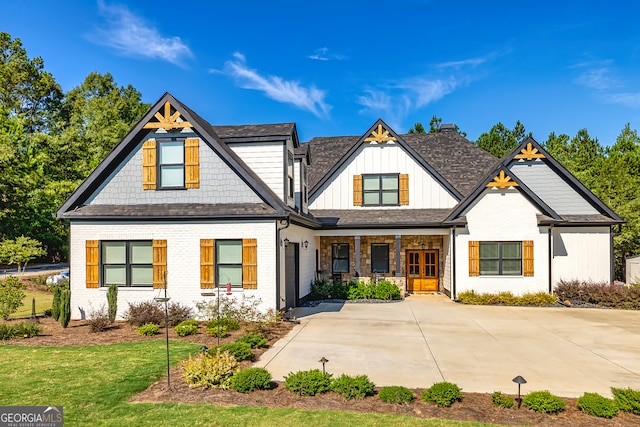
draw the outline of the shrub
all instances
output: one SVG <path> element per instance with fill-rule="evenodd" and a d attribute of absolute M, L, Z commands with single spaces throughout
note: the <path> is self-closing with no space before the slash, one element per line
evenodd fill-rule
<path fill-rule="evenodd" d="M 585 393 L 577 400 L 577 407 L 586 414 L 606 418 L 612 418 L 618 415 L 618 407 L 614 400 L 606 398 L 596 393 Z"/>
<path fill-rule="evenodd" d="M 12 338 L 17 337 L 30 338 L 42 334 L 42 328 L 38 324 L 33 322 L 28 321 L 26 322 L 21 322 L 15 325 L 11 324 L 0 324 L 0 340 L 8 340 Z"/>
<path fill-rule="evenodd" d="M 219 338 L 223 338 L 227 336 L 228 335 L 228 331 L 226 326 L 218 325 L 217 323 L 214 325 L 208 324 L 205 331 L 213 337 Z"/>
<path fill-rule="evenodd" d="M 190 324 L 184 324 L 186 323 L 182 322 L 181 323 L 176 326 L 175 326 L 174 330 L 176 334 L 182 337 L 188 336 L 189 335 L 193 335 L 198 333 L 198 328 L 197 324 L 195 325 L 188 323 Z"/>
<path fill-rule="evenodd" d="M 143 336 L 152 336 L 157 334 L 159 330 L 160 326 L 157 324 L 151 323 L 147 323 L 137 328 L 137 334 Z"/>
<path fill-rule="evenodd" d="M 106 330 L 109 326 L 111 322 L 109 314 L 103 305 L 99 310 L 92 310 L 89 312 L 88 319 L 89 325 L 91 332 L 102 332 Z"/>
<path fill-rule="evenodd" d="M 373 281 L 366 282 L 353 280 L 349 283 L 347 293 L 349 300 L 366 299 L 396 300 L 401 298 L 400 289 L 392 283 L 386 280 L 379 280 L 377 283 Z"/>
<path fill-rule="evenodd" d="M 615 401 L 620 410 L 624 412 L 629 412 L 640 416 L 640 390 L 634 390 L 630 388 L 625 389 L 615 388 L 611 388 L 612 393 Z"/>
<path fill-rule="evenodd" d="M 394 284 L 386 280 L 381 280 L 376 284 L 374 286 L 374 298 L 384 300 L 396 300 L 401 298 L 400 289 Z"/>
<path fill-rule="evenodd" d="M 506 395 L 499 391 L 495 391 L 492 395 L 492 402 L 494 406 L 501 408 L 510 409 L 514 407 L 514 400 L 510 397 Z"/>
<path fill-rule="evenodd" d="M 434 403 L 440 407 L 449 407 L 456 401 L 462 401 L 461 389 L 455 384 L 447 382 L 440 382 L 434 384 L 428 389 L 422 392 L 422 399 L 425 401 Z"/>
<path fill-rule="evenodd" d="M 309 298 L 312 300 L 337 299 L 347 299 L 347 295 L 350 284 L 345 284 L 340 281 L 331 281 L 324 279 L 316 279 L 311 284 L 311 292 Z"/>
<path fill-rule="evenodd" d="M 204 301 L 196 304 L 197 309 L 199 313 L 199 317 L 209 320 L 220 318 L 228 318 L 233 319 L 239 322 L 245 321 L 250 322 L 268 322 L 275 321 L 276 317 L 273 311 L 269 311 L 265 313 L 260 312 L 258 308 L 261 304 L 261 300 L 253 295 L 242 294 L 242 298 L 240 300 L 234 296 L 221 295 L 219 300 Z"/>
<path fill-rule="evenodd" d="M 62 287 L 58 286 L 54 286 L 53 289 L 53 297 L 51 311 L 51 316 L 57 321 L 59 320 L 60 314 L 60 303 Z"/>
<path fill-rule="evenodd" d="M 268 347 L 268 342 L 262 333 L 249 333 L 236 340 L 236 342 L 244 342 L 249 344 L 253 348 L 257 348 Z"/>
<path fill-rule="evenodd" d="M 562 302 L 568 300 L 576 304 L 585 303 L 608 307 L 623 309 L 640 309 L 640 287 L 636 286 L 626 286 L 619 282 L 610 283 L 606 282 L 582 282 L 574 279 L 570 281 L 559 281 L 555 288 L 554 292 Z"/>
<path fill-rule="evenodd" d="M 60 299 L 60 322 L 63 328 L 66 328 L 68 325 L 70 320 L 71 304 L 70 306 L 71 290 L 64 288 L 66 289 L 62 289 Z"/>
<path fill-rule="evenodd" d="M 552 414 L 557 414 L 565 409 L 565 403 L 561 398 L 551 394 L 549 391 L 536 391 L 530 393 L 523 398 L 522 405 L 537 412 Z"/>
<path fill-rule="evenodd" d="M 284 377 L 284 385 L 286 389 L 300 396 L 314 396 L 329 391 L 331 386 L 332 379 L 332 375 L 328 373 L 324 373 L 318 369 L 312 369 L 314 370 L 300 371 L 294 373 L 290 373 Z"/>
<path fill-rule="evenodd" d="M 22 304 L 22 300 L 25 298 L 24 290 L 26 286 L 20 282 L 18 278 L 14 276 L 9 276 L 4 280 L 0 280 L 0 317 L 6 320 L 12 314 L 18 310 Z"/>
<path fill-rule="evenodd" d="M 152 301 L 143 301 L 145 302 L 129 303 L 129 307 L 124 316 L 125 320 L 133 326 L 140 326 L 151 323 L 158 324 L 156 325 L 164 324 L 165 320 L 165 314 L 159 303 Z"/>
<path fill-rule="evenodd" d="M 414 395 L 410 390 L 405 387 L 401 386 L 387 386 L 381 388 L 378 394 L 379 398 L 383 401 L 389 403 L 403 404 L 405 403 L 410 404 L 414 399 Z"/>
<path fill-rule="evenodd" d="M 346 400 L 357 399 L 362 399 L 367 396 L 373 395 L 375 384 L 369 380 L 369 378 L 365 375 L 361 375 L 353 377 L 343 374 L 331 383 L 331 390 L 342 395 Z"/>
<path fill-rule="evenodd" d="M 506 305 L 510 306 L 517 305 L 551 305 L 557 303 L 557 296 L 545 292 L 531 293 L 527 293 L 520 296 L 515 296 L 510 292 L 500 292 L 496 294 L 488 293 L 477 293 L 472 290 L 459 293 L 457 297 L 457 301 L 464 304 L 479 305 Z"/>
<path fill-rule="evenodd" d="M 117 312 L 118 285 L 113 284 L 108 287 L 107 293 L 108 309 L 108 319 L 112 324 L 115 320 Z"/>
<path fill-rule="evenodd" d="M 197 320 L 193 319 L 186 319 L 179 323 L 178 326 L 181 325 L 192 325 L 197 327 L 199 326 L 199 322 Z"/>
<path fill-rule="evenodd" d="M 182 322 L 189 319 L 193 316 L 193 312 L 192 308 L 181 304 L 177 302 L 170 302 L 168 305 L 168 318 L 169 326 L 176 326 Z"/>
<path fill-rule="evenodd" d="M 201 386 L 207 388 L 229 388 L 232 376 L 238 371 L 238 361 L 228 352 L 220 352 L 219 350 L 214 354 L 203 353 L 195 357 L 189 356 L 181 365 L 186 382 L 191 386 Z"/>
<path fill-rule="evenodd" d="M 253 360 L 254 356 L 250 344 L 243 342 L 235 341 L 237 342 L 224 344 L 213 348 L 209 350 L 209 354 L 214 354 L 218 351 L 223 352 L 229 352 L 238 361 L 249 360 Z"/>
<path fill-rule="evenodd" d="M 253 367 L 241 370 L 232 377 L 230 383 L 231 388 L 242 393 L 248 393 L 257 389 L 266 390 L 270 389 L 272 378 L 270 373 L 265 368 L 257 367 Z"/>
<path fill-rule="evenodd" d="M 222 317 L 219 319 L 214 319 L 210 320 L 207 324 L 207 329 L 211 328 L 215 328 L 219 324 L 227 329 L 227 331 L 234 330 L 239 330 L 240 326 L 239 321 L 233 318 L 227 317 Z"/>

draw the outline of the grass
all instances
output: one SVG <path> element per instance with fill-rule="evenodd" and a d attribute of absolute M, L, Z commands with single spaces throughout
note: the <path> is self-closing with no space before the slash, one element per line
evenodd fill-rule
<path fill-rule="evenodd" d="M 65 426 L 89 425 L 104 426 L 173 426 L 178 425 L 201 426 L 277 426 L 281 427 L 305 425 L 324 426 L 356 425 L 369 426 L 489 426 L 493 424 L 442 420 L 422 420 L 410 417 L 385 414 L 367 414 L 333 411 L 307 411 L 295 409 L 272 409 L 261 407 L 221 407 L 200 404 L 196 405 L 161 403 L 157 404 L 129 404 L 129 399 L 162 377 L 166 370 L 165 348 L 163 340 L 146 342 L 78 347 L 44 347 L 4 346 L 0 360 L 0 405 L 63 405 Z M 173 340 L 170 344 L 171 361 L 173 365 L 191 353 L 197 353 L 200 345 Z M 183 378 L 172 378 L 174 382 Z"/>
<path fill-rule="evenodd" d="M 32 313 L 32 299 L 35 298 L 36 302 L 36 314 L 40 315 L 44 314 L 45 310 L 50 309 L 52 304 L 53 297 L 52 293 L 32 291 L 25 291 L 25 297 L 22 302 L 22 306 L 14 313 L 9 317 L 12 318 L 29 317 Z"/>

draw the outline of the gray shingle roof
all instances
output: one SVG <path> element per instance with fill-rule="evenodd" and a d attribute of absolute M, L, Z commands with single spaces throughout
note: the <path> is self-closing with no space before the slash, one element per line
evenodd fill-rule
<path fill-rule="evenodd" d="M 451 209 L 415 209 L 411 210 L 395 209 L 355 209 L 351 210 L 315 210 L 309 211 L 314 217 L 325 228 L 339 228 L 343 227 L 356 228 L 386 227 L 395 228 L 406 226 L 408 227 L 423 226 L 442 226 L 443 221 L 451 211 Z"/>
<path fill-rule="evenodd" d="M 214 218 L 247 217 L 263 216 L 277 214 L 276 210 L 265 204 L 165 204 L 117 205 L 87 205 L 66 213 L 63 217 L 76 219 L 89 218 L 93 219 L 100 218 L 171 218 L 187 217 L 191 219 L 198 218 Z"/>
<path fill-rule="evenodd" d="M 457 190 L 465 196 L 474 190 L 480 180 L 484 178 L 487 172 L 498 163 L 498 159 L 455 132 L 445 133 L 413 134 L 398 135 Z M 357 136 L 340 136 L 338 137 L 317 137 L 307 142 L 313 152 L 313 161 L 309 171 L 310 186 L 313 188 L 349 150 L 361 137 Z"/>

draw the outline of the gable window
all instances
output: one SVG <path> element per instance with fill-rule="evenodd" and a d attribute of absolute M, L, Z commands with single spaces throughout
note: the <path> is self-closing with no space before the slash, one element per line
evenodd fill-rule
<path fill-rule="evenodd" d="M 114 284 L 119 286 L 140 287 L 150 287 L 154 285 L 153 262 L 153 251 L 152 240 L 147 241 L 105 241 L 101 242 L 101 257 L 100 261 L 102 277 L 101 285 L 106 286 Z"/>
<path fill-rule="evenodd" d="M 349 272 L 349 243 L 333 243 L 332 246 L 332 273 L 344 273 Z"/>
<path fill-rule="evenodd" d="M 363 175 L 363 201 L 365 206 L 395 205 L 399 205 L 399 181 L 398 174 L 391 174 L 379 175 Z"/>
<path fill-rule="evenodd" d="M 184 146 L 184 141 L 159 141 L 159 153 L 158 157 L 159 179 L 159 188 L 184 188 L 185 177 Z"/>
<path fill-rule="evenodd" d="M 287 161 L 287 172 L 288 180 L 287 178 L 288 195 L 289 199 L 294 197 L 294 160 L 292 152 L 288 152 Z"/>
<path fill-rule="evenodd" d="M 522 275 L 522 242 L 491 241 L 479 242 L 479 251 L 480 275 Z"/>
<path fill-rule="evenodd" d="M 371 271 L 374 273 L 389 273 L 389 244 L 379 244 L 375 243 L 371 245 Z"/>

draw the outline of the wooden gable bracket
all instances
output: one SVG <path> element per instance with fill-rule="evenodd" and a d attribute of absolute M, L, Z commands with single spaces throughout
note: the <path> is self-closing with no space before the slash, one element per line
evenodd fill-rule
<path fill-rule="evenodd" d="M 171 105 L 169 101 L 164 103 L 164 116 L 160 112 L 156 112 L 154 116 L 158 121 L 156 122 L 149 121 L 142 127 L 145 129 L 156 129 L 161 128 L 167 131 L 171 129 L 178 128 L 182 128 L 193 127 L 188 121 L 177 121 L 178 118 L 180 118 L 181 114 L 177 109 L 172 115 L 171 112 Z"/>
<path fill-rule="evenodd" d="M 363 141 L 369 142 L 384 143 L 390 141 L 394 141 L 398 140 L 394 137 L 389 136 L 389 130 L 383 130 L 381 124 L 378 124 L 377 131 L 375 130 L 371 132 L 372 137 L 368 137 Z"/>
<path fill-rule="evenodd" d="M 519 185 L 516 182 L 512 181 L 510 176 L 509 178 L 502 169 L 499 174 L 500 175 L 495 176 L 493 180 L 487 184 L 487 187 L 499 188 L 502 189 L 510 187 L 515 187 Z"/>
<path fill-rule="evenodd" d="M 540 159 L 546 158 L 544 154 L 540 153 L 537 148 L 533 148 L 532 144 L 528 143 L 526 147 L 522 149 L 520 153 L 515 156 L 514 155 L 514 159 L 523 159 L 527 160 Z"/>

